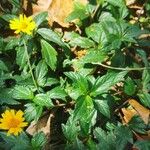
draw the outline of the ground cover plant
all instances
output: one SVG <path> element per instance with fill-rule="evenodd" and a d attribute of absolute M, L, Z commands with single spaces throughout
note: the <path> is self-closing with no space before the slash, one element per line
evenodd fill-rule
<path fill-rule="evenodd" d="M 5 150 L 60 150 L 64 149 L 69 150 L 150 150 L 150 100 L 150 40 L 150 1 L 148 0 L 80 0 L 53 0 L 49 1 L 45 0 L 1 0 L 0 3 L 0 149 Z"/>

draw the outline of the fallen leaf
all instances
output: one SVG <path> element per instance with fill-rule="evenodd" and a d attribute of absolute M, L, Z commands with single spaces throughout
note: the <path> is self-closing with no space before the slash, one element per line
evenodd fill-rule
<path fill-rule="evenodd" d="M 129 103 L 137 112 L 141 118 L 145 123 L 146 124 L 148 124 L 149 120 L 150 112 L 150 110 L 144 107 L 135 100 L 134 99 L 130 99 L 129 102 Z"/>
<path fill-rule="evenodd" d="M 33 123 L 32 121 L 30 125 L 26 130 L 26 132 L 31 135 L 33 135 L 38 132 L 43 131 L 44 135 L 45 134 L 48 138 L 50 134 L 50 130 L 51 118 L 54 116 L 51 114 L 49 115 L 45 115 L 44 117 L 40 118 L 38 122 L 33 121 Z"/>
<path fill-rule="evenodd" d="M 123 118 L 125 122 L 126 123 L 127 123 L 131 120 L 133 116 L 137 114 L 137 111 L 135 109 L 131 108 L 130 109 L 128 108 L 123 108 L 121 109 L 124 116 L 123 117 Z"/>
<path fill-rule="evenodd" d="M 50 7 L 49 8 L 49 20 L 48 20 L 50 25 L 54 22 L 56 22 L 62 26 L 65 27 L 69 27 L 70 25 L 70 23 L 65 22 L 66 17 L 73 11 L 73 0 L 67 0 L 67 3 L 66 0 L 53 0 L 53 1 Z"/>
<path fill-rule="evenodd" d="M 52 26 L 53 23 L 56 22 L 63 27 L 67 27 L 67 28 L 72 24 L 65 22 L 66 17 L 73 11 L 74 7 L 74 0 L 38 0 L 37 2 L 37 6 L 36 4 L 33 4 L 33 14 L 36 14 L 44 11 L 48 11 L 48 16 L 49 14 L 48 21 L 51 26 Z M 87 4 L 88 0 L 78 0 L 79 2 L 83 4 Z"/>
<path fill-rule="evenodd" d="M 134 4 L 136 1 L 137 0 L 125 0 L 127 6 Z"/>
<path fill-rule="evenodd" d="M 150 38 L 150 34 L 143 34 L 139 36 L 139 39 L 146 39 Z"/>
<path fill-rule="evenodd" d="M 45 11 L 49 11 L 48 10 L 53 0 L 38 0 L 37 3 L 38 4 L 33 4 L 33 14 L 38 13 Z"/>

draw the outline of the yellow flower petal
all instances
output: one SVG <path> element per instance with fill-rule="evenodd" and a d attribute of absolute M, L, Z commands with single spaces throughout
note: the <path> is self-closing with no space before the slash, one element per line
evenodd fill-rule
<path fill-rule="evenodd" d="M 18 117 L 22 117 L 24 113 L 20 110 L 16 113 L 17 118 Z"/>
<path fill-rule="evenodd" d="M 15 30 L 14 34 L 15 33 L 18 34 L 22 32 L 27 34 L 30 35 L 31 35 L 33 31 L 36 27 L 36 25 L 32 18 L 33 17 L 26 17 L 25 15 L 21 14 L 20 14 L 18 19 L 16 18 L 15 18 L 12 20 L 10 20 L 10 24 L 9 25 L 10 29 Z"/>
<path fill-rule="evenodd" d="M 26 122 L 24 122 L 20 124 L 20 127 L 25 127 L 29 124 Z"/>
<path fill-rule="evenodd" d="M 12 111 L 11 109 L 9 113 L 13 116 L 15 116 L 15 110 L 12 109 Z"/>
<path fill-rule="evenodd" d="M 8 130 L 7 136 L 8 135 L 12 134 L 17 135 L 21 132 L 22 132 L 22 128 L 28 125 L 28 123 L 26 122 L 22 122 L 25 120 L 23 116 L 24 113 L 20 110 L 16 112 L 14 111 L 16 110 L 11 109 L 13 110 L 7 110 L 2 114 L 2 118 L 0 118 L 0 129 L 4 130 Z"/>

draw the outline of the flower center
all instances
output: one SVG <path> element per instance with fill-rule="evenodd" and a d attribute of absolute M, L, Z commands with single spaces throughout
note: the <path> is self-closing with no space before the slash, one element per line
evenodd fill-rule
<path fill-rule="evenodd" d="M 27 23 L 23 22 L 22 21 L 20 28 L 22 29 L 26 29 L 28 25 Z"/>
<path fill-rule="evenodd" d="M 15 118 L 11 118 L 9 122 L 9 126 L 10 128 L 14 128 L 19 127 L 17 126 L 21 123 L 20 122 L 19 120 Z"/>

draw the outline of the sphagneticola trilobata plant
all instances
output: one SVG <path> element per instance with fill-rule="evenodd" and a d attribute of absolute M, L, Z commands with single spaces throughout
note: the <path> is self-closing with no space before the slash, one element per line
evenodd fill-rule
<path fill-rule="evenodd" d="M 150 150 L 150 137 L 149 133 L 150 129 L 149 119 L 150 109 L 150 66 L 149 59 L 150 55 L 149 50 L 150 44 L 149 40 L 150 28 L 149 24 L 150 20 L 150 5 L 149 0 L 129 2 L 131 0 L 89 0 L 86 4 L 82 4 L 80 0 L 75 0 L 73 10 L 64 21 L 70 23 L 70 28 L 63 27 L 56 22 L 50 25 L 48 21 L 51 16 L 48 11 L 41 12 L 37 14 L 33 14 L 24 10 L 23 3 L 26 1 L 18 0 L 7 1 L 2 0 L 0 3 L 0 115 L 0 149 L 7 150 L 40 150 L 55 149 L 78 150 Z M 27 1 L 31 6 L 37 2 L 34 1 Z"/>

